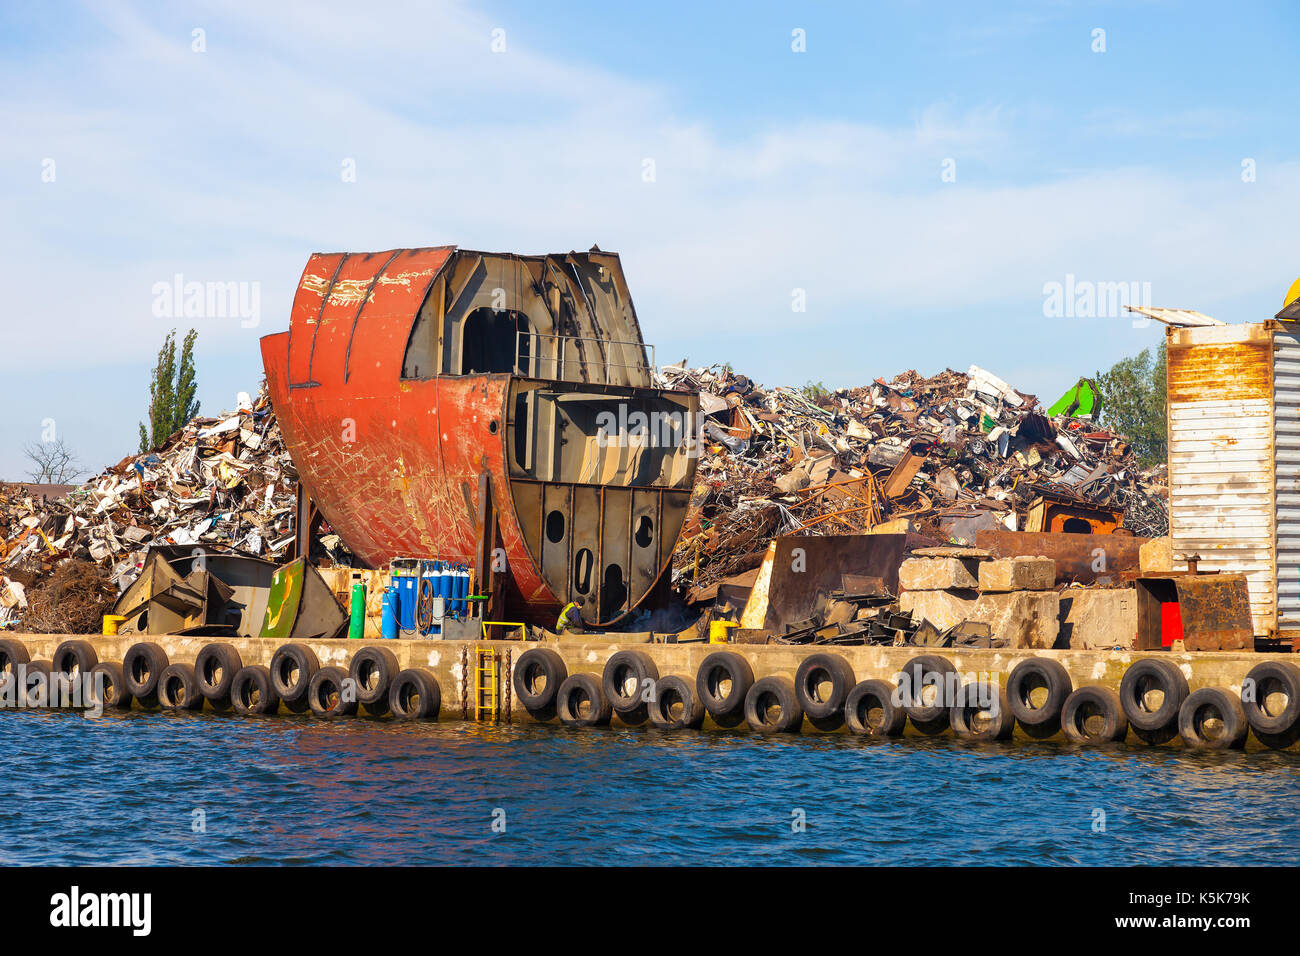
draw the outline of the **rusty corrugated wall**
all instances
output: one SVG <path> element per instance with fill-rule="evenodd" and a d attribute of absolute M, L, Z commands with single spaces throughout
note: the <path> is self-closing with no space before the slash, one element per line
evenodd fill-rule
<path fill-rule="evenodd" d="M 1200 568 L 1246 575 L 1256 635 L 1269 635 L 1276 627 L 1276 608 L 1273 332 L 1264 324 L 1171 329 L 1167 332 L 1170 508 L 1170 532 L 1176 568 L 1185 568 L 1188 555 L 1200 555 Z"/>

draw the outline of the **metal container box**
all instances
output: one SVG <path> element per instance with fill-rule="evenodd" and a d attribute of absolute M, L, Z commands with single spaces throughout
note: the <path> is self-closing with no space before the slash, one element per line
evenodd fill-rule
<path fill-rule="evenodd" d="M 1167 330 L 1167 380 L 1171 543 L 1175 570 L 1186 569 L 1188 557 L 1199 556 L 1202 570 L 1244 575 L 1247 582 L 1254 635 L 1289 640 L 1300 637 L 1300 324 L 1277 320 L 1264 323 L 1176 328 Z"/>

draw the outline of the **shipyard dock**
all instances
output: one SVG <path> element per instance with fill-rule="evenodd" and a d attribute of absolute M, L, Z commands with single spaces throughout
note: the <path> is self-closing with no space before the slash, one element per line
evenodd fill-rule
<path fill-rule="evenodd" d="M 585 727 L 632 726 L 736 732 L 849 733 L 878 737 L 953 735 L 974 740 L 1056 739 L 1063 744 L 1129 744 L 1220 749 L 1285 749 L 1295 743 L 1298 670 L 1282 656 L 1244 652 L 1140 652 L 871 646 L 811 647 L 610 641 L 616 635 L 583 635 L 543 641 L 313 640 L 291 643 L 259 637 L 227 640 L 175 635 L 10 635 L 0 642 L 1 663 L 10 674 L 23 664 L 30 684 L 42 683 L 34 674 L 107 675 L 103 710 L 148 709 L 313 715 L 321 719 L 370 718 L 554 723 Z M 906 718 L 879 699 L 881 690 L 895 691 L 911 672 L 922 679 Z M 963 697 L 978 684 L 993 686 L 992 698 Z M 945 680 L 930 678 L 951 668 L 947 694 L 959 687 L 956 699 L 943 700 Z M 270 691 L 249 675 L 275 672 Z M 50 706 L 50 698 L 27 697 L 25 707 Z M 302 690 L 293 702 L 279 698 L 293 684 Z M 285 661 L 285 648 L 308 653 Z M 1251 729 L 1241 723 L 1244 696 Z M 345 681 L 351 677 L 356 698 L 350 701 Z M 1271 732 L 1260 732 L 1255 722 L 1270 721 Z"/>

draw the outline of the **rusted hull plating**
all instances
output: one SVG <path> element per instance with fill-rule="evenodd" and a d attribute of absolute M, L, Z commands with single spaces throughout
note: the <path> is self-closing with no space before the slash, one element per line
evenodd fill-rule
<path fill-rule="evenodd" d="M 507 459 L 521 377 L 509 372 L 445 374 L 438 368 L 421 378 L 403 374 L 418 313 L 447 319 L 447 342 L 458 344 L 469 333 L 450 324 L 472 295 L 454 268 L 466 255 L 443 247 L 370 254 L 312 256 L 293 304 L 289 331 L 264 337 L 261 343 L 269 391 L 300 478 L 326 519 L 357 557 L 370 567 L 381 567 L 397 555 L 420 555 L 472 563 L 480 536 L 480 479 L 489 478 L 504 559 L 505 610 L 531 622 L 553 624 L 555 611 L 569 600 L 578 600 L 589 623 L 609 624 L 626 616 L 642 602 L 666 568 L 686 510 L 695 459 L 676 463 L 672 484 L 600 483 L 600 476 L 525 475 Z M 549 385 L 571 399 L 566 390 L 600 392 L 602 400 L 664 400 L 658 390 L 641 388 L 633 381 Z M 541 526 L 557 501 L 568 519 L 562 542 L 548 542 Z M 575 583 L 573 555 L 585 551 L 594 571 Z M 558 445 L 570 440 L 559 431 L 541 434 Z M 637 544 L 637 533 L 650 525 L 653 540 Z M 614 564 L 619 591 L 604 586 Z M 436 352 L 443 351 L 443 335 L 438 331 Z M 640 336 L 633 316 L 630 335 Z M 594 506 L 577 507 L 590 496 Z"/>

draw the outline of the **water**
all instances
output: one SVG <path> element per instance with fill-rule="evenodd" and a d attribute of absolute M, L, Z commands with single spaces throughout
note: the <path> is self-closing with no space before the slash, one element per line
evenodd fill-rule
<path fill-rule="evenodd" d="M 1269 752 L 1217 755 L 1128 747 L 1089 752 L 1055 744 L 971 745 L 943 739 L 872 742 L 843 735 L 761 738 L 741 731 L 663 734 L 652 730 L 574 730 L 560 727 L 475 725 L 471 723 L 401 724 L 361 719 L 327 722 L 304 717 L 244 718 L 206 714 L 135 713 L 90 719 L 76 713 L 0 712 L 7 762 L 0 780 L 0 863 L 7 864 L 867 864 L 1295 864 L 1299 837 L 1300 757 Z M 1105 832 L 1093 832 L 1097 809 L 1105 812 Z M 801 809 L 807 829 L 793 830 Z"/>

